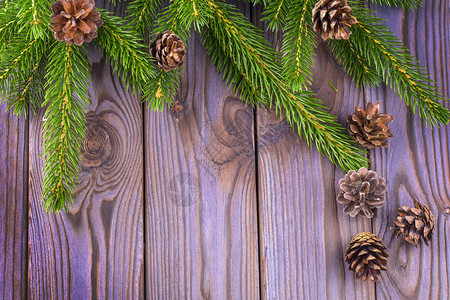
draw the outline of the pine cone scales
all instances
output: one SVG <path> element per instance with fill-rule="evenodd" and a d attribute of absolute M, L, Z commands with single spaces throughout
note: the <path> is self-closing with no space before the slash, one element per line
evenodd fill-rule
<path fill-rule="evenodd" d="M 391 227 L 390 229 L 395 231 L 397 239 L 402 233 L 407 242 L 411 243 L 417 247 L 420 237 L 422 237 L 426 245 L 429 245 L 429 241 L 431 240 L 433 232 L 435 225 L 435 218 L 432 212 L 426 206 L 421 203 L 416 199 L 414 199 L 414 209 L 407 206 L 403 206 L 400 208 L 398 208 L 398 216 L 394 219 L 395 227 Z"/>
<path fill-rule="evenodd" d="M 364 282 L 368 279 L 374 282 L 379 280 L 380 272 L 382 270 L 386 270 L 387 260 L 388 255 L 385 251 L 386 248 L 377 236 L 368 232 L 362 232 L 357 235 L 351 240 L 350 244 L 346 250 L 345 257 L 345 261 L 349 263 L 348 269 L 355 272 L 357 279 L 362 278 Z"/>
<path fill-rule="evenodd" d="M 53 14 L 51 15 L 52 23 L 52 29 L 57 40 L 64 41 L 68 44 L 75 44 L 79 46 L 85 42 L 90 43 L 97 35 L 97 30 L 103 23 L 100 17 L 101 16 L 96 7 L 94 0 L 61 0 L 53 3 L 52 6 Z"/>
<path fill-rule="evenodd" d="M 349 29 L 350 26 L 356 24 L 357 22 L 356 18 L 350 15 L 352 13 L 352 9 L 347 4 L 347 0 L 321 0 L 314 6 L 312 20 L 314 24 L 314 30 L 320 33 L 323 40 L 327 40 L 328 38 L 343 39 L 349 39 L 351 32 Z"/>
<path fill-rule="evenodd" d="M 175 69 L 179 66 L 183 64 L 184 60 L 185 52 L 185 46 L 183 41 L 175 34 L 169 31 L 164 31 L 166 32 L 160 33 L 156 36 L 154 41 L 150 44 L 150 54 L 156 58 L 157 63 L 163 70 L 168 71 Z"/>
<path fill-rule="evenodd" d="M 380 102 L 378 102 L 374 105 L 370 102 L 368 102 L 366 111 L 361 107 L 355 107 L 355 114 L 347 116 L 347 121 L 349 124 L 349 133 L 357 142 L 367 149 L 371 149 L 377 147 L 388 147 L 387 139 L 394 137 L 387 125 L 390 122 L 395 119 L 392 115 L 386 114 L 380 114 Z"/>
<path fill-rule="evenodd" d="M 384 178 L 378 176 L 376 172 L 361 167 L 357 172 L 352 170 L 347 173 L 344 178 L 340 179 L 338 184 L 340 189 L 340 193 L 337 197 L 337 201 L 342 204 L 345 204 L 344 213 L 348 214 L 352 217 L 354 217 L 362 211 L 367 218 L 373 218 L 373 209 L 381 207 L 385 202 L 385 197 L 386 187 Z"/>

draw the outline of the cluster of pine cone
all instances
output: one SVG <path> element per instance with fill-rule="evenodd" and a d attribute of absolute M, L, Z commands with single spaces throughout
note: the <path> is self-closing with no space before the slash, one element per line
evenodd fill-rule
<path fill-rule="evenodd" d="M 338 183 L 340 192 L 336 199 L 340 203 L 345 204 L 344 213 L 354 217 L 361 213 L 366 217 L 371 218 L 374 214 L 374 209 L 382 206 L 385 202 L 385 197 L 386 187 L 385 180 L 375 172 L 361 167 L 357 172 L 353 170 L 349 171 Z M 354 237 L 346 251 L 345 261 L 349 264 L 348 268 L 356 273 L 356 277 L 364 280 L 379 281 L 380 270 L 386 270 L 387 260 L 388 255 L 385 251 L 386 247 L 383 245 L 381 240 L 372 233 L 363 232 Z M 395 226 L 390 228 L 395 231 L 396 237 L 403 235 L 404 239 L 417 247 L 421 237 L 428 246 L 435 226 L 435 219 L 433 213 L 424 205 L 414 198 L 414 209 L 404 205 L 398 209 L 398 215 L 394 220 Z"/>

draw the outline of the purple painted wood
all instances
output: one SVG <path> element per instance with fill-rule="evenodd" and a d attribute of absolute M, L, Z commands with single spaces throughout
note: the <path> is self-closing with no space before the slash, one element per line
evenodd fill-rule
<path fill-rule="evenodd" d="M 19 118 L 10 112 L 5 112 L 7 105 L 0 105 L 0 299 L 24 299 L 28 293 L 26 292 L 27 276 L 27 209 L 28 156 L 27 149 L 28 135 L 27 122 L 24 117 Z"/>
<path fill-rule="evenodd" d="M 180 115 L 143 110 L 139 99 L 127 92 L 109 67 L 96 52 L 91 52 L 93 71 L 86 141 L 81 166 L 79 192 L 74 208 L 66 214 L 47 214 L 42 209 L 40 198 L 42 177 L 41 146 L 42 110 L 28 122 L 0 110 L 0 298 L 7 298 L 133 298 L 246 298 L 411 299 L 446 299 L 450 291 L 450 248 L 448 244 L 450 228 L 450 132 L 449 125 L 435 131 L 425 127 L 393 92 L 384 87 L 364 92 L 356 88 L 340 66 L 336 64 L 324 42 L 319 45 L 315 62 L 313 89 L 344 126 L 346 115 L 363 102 L 381 100 L 384 110 L 397 116 L 390 126 L 395 136 L 388 149 L 370 151 L 373 168 L 387 179 L 389 189 L 387 202 L 372 221 L 360 217 L 352 218 L 342 213 L 342 206 L 335 202 L 337 181 L 344 175 L 301 140 L 286 123 L 267 110 L 254 111 L 235 99 L 209 61 L 196 34 L 189 41 L 189 55 L 178 98 L 186 108 Z M 386 22 L 430 71 L 446 96 L 450 98 L 450 45 L 449 0 L 429 0 L 415 12 L 391 8 L 376 8 Z M 378 284 L 357 282 L 343 261 L 344 251 L 353 236 L 362 230 L 375 232 L 384 240 L 390 254 L 387 270 Z M 437 229 L 430 247 L 422 244 L 416 248 L 394 238 L 389 228 L 399 205 L 411 205 L 411 197 L 417 197 L 431 208 L 437 218 Z M 123 14 L 123 2 L 115 10 Z M 339 90 L 338 94 L 329 86 L 328 81 Z M 275 44 L 279 41 L 275 35 L 270 35 Z"/>
<path fill-rule="evenodd" d="M 143 158 L 142 104 L 139 98 L 127 91 L 112 70 L 108 62 L 101 59 L 97 51 L 92 50 L 89 54 L 92 65 L 90 93 L 91 103 L 87 115 L 86 137 L 83 147 L 83 155 L 80 165 L 78 191 L 74 206 L 67 213 L 49 214 L 44 211 L 40 200 L 42 184 L 42 161 L 39 156 L 42 152 L 42 140 L 41 135 L 43 110 L 30 119 L 30 187 L 29 260 L 29 293 L 31 298 L 42 299 L 50 298 L 97 299 L 122 298 L 133 299 L 144 298 L 144 273 L 143 254 L 144 250 L 143 221 Z M 99 6 L 123 15 L 125 4 L 120 2 L 116 8 L 96 0 Z"/>
<path fill-rule="evenodd" d="M 371 151 L 372 167 L 387 179 L 388 193 L 386 204 L 379 212 L 374 220 L 374 232 L 380 236 L 388 248 L 389 256 L 387 273 L 383 274 L 381 282 L 377 286 L 377 299 L 448 299 L 450 292 L 450 217 L 448 209 L 450 205 L 450 125 L 433 130 L 424 126 L 421 120 L 390 90 L 383 88 L 369 90 L 366 95 L 367 100 L 380 100 L 383 105 L 383 109 L 393 114 L 396 118 L 390 126 L 394 136 L 390 143 L 389 149 Z M 449 23 L 450 9 L 450 0 L 423 1 L 423 6 L 415 11 L 374 7 L 380 17 L 387 19 L 386 24 L 393 29 L 396 34 L 427 69 L 446 97 L 450 97 L 450 27 Z M 402 238 L 396 239 L 389 229 L 396 215 L 397 208 L 402 205 L 413 206 L 412 197 L 417 198 L 431 209 L 436 218 L 436 229 L 429 247 L 422 242 L 417 248 L 405 242 Z"/>

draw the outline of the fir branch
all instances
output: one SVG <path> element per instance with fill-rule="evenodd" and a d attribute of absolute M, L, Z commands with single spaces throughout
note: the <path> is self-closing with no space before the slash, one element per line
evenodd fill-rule
<path fill-rule="evenodd" d="M 130 23 L 136 31 L 140 33 L 143 38 L 145 35 L 153 30 L 153 26 L 155 22 L 155 18 L 159 9 L 160 9 L 162 4 L 162 0 L 135 0 L 131 1 L 127 7 L 128 19 Z"/>
<path fill-rule="evenodd" d="M 19 0 L 7 4 L 9 5 L 0 10 L 0 53 L 3 52 L 10 41 L 15 39 L 16 36 L 28 36 L 28 40 L 40 38 L 47 38 L 50 34 L 48 27 L 50 23 L 48 16 L 50 15 L 50 11 L 48 3 L 46 0 Z"/>
<path fill-rule="evenodd" d="M 202 7 L 197 4 L 197 1 L 192 1 L 190 5 L 186 5 L 185 0 L 173 0 L 171 4 L 163 11 L 158 16 L 158 20 L 152 33 L 152 35 L 168 30 L 177 34 L 183 41 L 187 48 L 187 42 L 190 35 L 190 30 L 193 20 L 197 20 L 198 24 L 205 24 L 205 19 L 200 17 L 199 11 Z M 148 102 L 148 106 L 157 110 L 162 110 L 165 102 L 170 105 L 173 103 L 179 87 L 179 78 L 184 70 L 182 66 L 167 72 L 158 66 L 156 76 L 150 79 L 144 89 L 144 99 Z"/>
<path fill-rule="evenodd" d="M 369 2 L 370 2 L 381 5 L 385 5 L 393 7 L 401 7 L 404 9 L 411 9 L 411 10 L 415 9 L 420 6 L 421 6 L 421 0 L 369 0 Z"/>
<path fill-rule="evenodd" d="M 168 30 L 175 33 L 186 43 L 190 35 L 190 30 L 193 23 L 196 31 L 200 31 L 202 27 L 207 26 L 207 18 L 211 18 L 210 11 L 208 8 L 207 3 L 203 0 L 172 0 L 170 5 L 162 12 L 158 15 L 158 19 L 153 34 L 155 35 L 160 32 Z"/>
<path fill-rule="evenodd" d="M 85 110 L 89 103 L 88 87 L 90 74 L 90 65 L 84 47 L 79 47 L 62 43 L 57 43 L 50 56 L 46 70 L 47 80 L 44 106 L 48 105 L 44 118 L 45 122 L 43 128 L 43 140 L 44 148 L 43 157 L 45 158 L 43 188 L 42 198 L 47 211 L 59 211 L 64 210 L 73 203 L 73 197 L 78 179 L 78 166 L 80 149 L 84 138 Z"/>
<path fill-rule="evenodd" d="M 289 14 L 286 18 L 286 25 L 284 29 L 282 52 L 283 77 L 291 86 L 294 91 L 301 91 L 312 83 L 312 68 L 314 67 L 313 56 L 315 55 L 314 50 L 316 44 L 315 37 L 316 35 L 313 29 L 311 20 L 312 10 L 315 4 L 315 0 L 292 0 L 289 6 Z"/>
<path fill-rule="evenodd" d="M 362 58 L 379 73 L 385 83 L 392 88 L 397 91 L 399 95 L 411 109 L 432 126 L 439 125 L 439 122 L 445 124 L 449 123 L 450 113 L 440 102 L 446 102 L 447 101 L 438 90 L 434 82 L 432 82 L 424 67 L 418 65 L 417 61 L 387 27 L 381 25 L 382 19 L 373 16 L 369 10 L 356 1 L 348 1 L 355 13 L 358 23 L 352 26 L 352 34 L 349 41 L 358 54 Z"/>
<path fill-rule="evenodd" d="M 119 17 L 110 15 L 112 14 L 101 9 L 103 23 L 104 22 L 103 26 L 98 29 L 98 36 L 95 41 L 99 44 L 102 49 L 102 56 L 110 59 L 113 67 L 114 71 L 121 75 L 122 80 L 126 83 L 127 88 L 131 87 L 133 92 L 141 91 L 151 78 L 155 77 L 156 71 L 155 66 L 152 62 L 152 58 L 149 54 L 145 46 L 137 33 L 130 24 L 125 24 L 125 20 Z"/>
<path fill-rule="evenodd" d="M 292 5 L 293 0 L 275 0 L 270 2 L 265 6 L 265 10 L 263 13 L 264 16 L 262 20 L 264 21 L 268 21 L 268 29 L 273 31 L 277 31 L 284 27 L 286 17 L 293 13 L 288 10 Z"/>
<path fill-rule="evenodd" d="M 177 93 L 179 85 L 179 81 L 178 79 L 181 75 L 183 70 L 180 66 L 178 69 L 165 72 L 162 68 L 158 68 L 157 72 L 155 76 L 149 79 L 148 83 L 144 86 L 143 99 L 148 102 L 148 107 L 157 110 L 164 110 L 164 103 L 171 105 L 173 102 Z"/>
<path fill-rule="evenodd" d="M 17 36 L 15 40 L 10 42 L 5 49 L 0 62 L 0 88 L 2 96 L 2 102 L 7 104 L 7 109 L 12 109 L 15 114 L 19 116 L 23 114 L 28 115 L 29 109 L 35 110 L 43 100 L 43 86 L 44 82 L 43 69 L 48 54 L 51 47 L 47 39 L 29 39 L 25 36 Z"/>
<path fill-rule="evenodd" d="M 225 70 L 226 75 L 234 84 L 241 84 L 241 91 L 247 98 L 253 98 L 255 103 L 262 98 L 269 99 L 271 104 L 275 106 L 277 113 L 281 114 L 284 110 L 288 123 L 293 127 L 297 126 L 299 136 L 303 135 L 310 146 L 314 142 L 319 152 L 328 156 L 331 161 L 339 166 L 344 170 L 355 169 L 367 164 L 367 158 L 360 155 L 361 151 L 348 136 L 345 131 L 315 98 L 313 93 L 305 91 L 300 94 L 292 92 L 281 80 L 282 76 L 277 54 L 266 42 L 258 30 L 250 23 L 232 6 L 224 3 L 211 0 L 206 0 L 213 14 L 214 19 L 209 19 L 209 24 L 201 32 L 204 45 L 209 53 L 214 53 L 219 45 L 221 55 L 227 55 L 227 60 L 220 60 L 218 55 L 213 56 L 213 62 L 218 63 L 218 67 Z"/>
<path fill-rule="evenodd" d="M 368 64 L 367 60 L 361 56 L 356 50 L 354 46 L 346 40 L 328 40 L 328 44 L 330 47 L 333 54 L 336 58 L 339 63 L 346 69 L 347 73 L 355 82 L 358 87 L 366 88 L 379 86 L 382 79 L 378 74 L 378 72 L 373 66 Z"/>

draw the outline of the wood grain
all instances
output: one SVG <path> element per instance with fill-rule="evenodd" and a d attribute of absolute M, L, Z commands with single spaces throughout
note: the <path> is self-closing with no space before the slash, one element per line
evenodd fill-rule
<path fill-rule="evenodd" d="M 28 132 L 27 123 L 24 117 L 19 118 L 11 112 L 6 112 L 7 105 L 0 105 L 0 224 L 0 299 L 22 299 L 26 297 L 27 268 L 27 192 L 28 170 L 27 142 Z"/>
<path fill-rule="evenodd" d="M 145 124 L 146 222 L 147 298 L 155 299 L 258 299 L 259 295 L 256 189 L 253 136 L 253 110 L 236 99 L 208 59 L 196 33 L 189 40 L 188 57 L 178 99 L 187 107 L 178 119 L 167 111 L 161 112 L 146 111 Z"/>
<path fill-rule="evenodd" d="M 282 120 L 269 111 L 261 109 L 257 112 L 257 126 L 259 201 L 259 218 L 261 259 L 262 294 L 264 299 L 375 299 L 374 285 L 355 280 L 344 264 L 344 252 L 353 236 L 362 231 L 371 231 L 371 222 L 363 217 L 351 218 L 342 212 L 343 207 L 336 202 L 337 182 L 344 174 L 330 163 L 326 157 L 321 156 L 315 148 L 311 149 L 290 127 L 284 119 Z M 363 93 L 357 89 L 338 64 L 332 60 L 332 56 L 325 43 L 320 42 L 316 54 L 312 89 L 337 118 L 341 124 L 345 125 L 345 116 L 354 110 L 355 105 L 363 104 Z M 277 35 L 269 35 L 268 39 L 275 45 L 281 45 Z M 337 94 L 329 84 L 328 81 L 339 90 Z M 259 15 L 258 11 L 253 15 Z"/>
<path fill-rule="evenodd" d="M 450 206 L 450 191 L 449 187 L 450 169 L 450 129 L 449 125 L 433 130 L 423 125 L 421 120 L 390 90 L 383 88 L 370 90 L 367 94 L 368 100 L 381 100 L 384 110 L 395 115 L 395 119 L 390 127 L 394 135 L 389 148 L 371 152 L 373 168 L 387 179 L 388 187 L 388 195 L 386 204 L 375 220 L 374 231 L 384 240 L 390 255 L 388 262 L 388 272 L 382 276 L 382 280 L 377 286 L 377 299 L 448 299 L 450 292 L 450 218 L 449 212 L 444 210 Z M 432 77 L 438 84 L 446 97 L 450 97 L 450 39 L 449 10 L 450 4 L 448 0 L 423 1 L 423 6 L 414 12 L 374 7 L 380 17 L 387 19 L 386 23 L 394 30 L 396 34 L 419 60 L 421 64 L 427 66 Z M 396 215 L 397 208 L 402 205 L 412 206 L 412 197 L 416 197 L 433 211 L 436 218 L 436 228 L 432 242 L 429 248 L 422 242 L 417 249 L 400 238 L 397 240 L 389 229 Z"/>
<path fill-rule="evenodd" d="M 140 99 L 130 94 L 122 85 L 107 62 L 100 59 L 98 52 L 92 48 L 89 54 L 92 66 L 91 78 L 92 82 L 89 91 L 91 102 L 87 116 L 86 138 L 83 148 L 83 158 L 80 164 L 78 191 L 74 206 L 67 213 L 49 214 L 43 210 L 40 200 L 42 185 L 42 171 L 43 162 L 39 156 L 42 152 L 42 140 L 41 135 L 43 111 L 31 119 L 30 128 L 30 172 L 29 275 L 29 294 L 31 298 L 41 299 L 70 298 L 78 299 L 99 298 L 144 298 L 143 229 L 143 156 L 142 107 Z M 115 13 L 122 14 L 125 5 L 119 4 Z M 97 1 L 97 6 L 108 6 Z M 106 9 L 114 11 L 114 7 L 110 6 Z"/>

